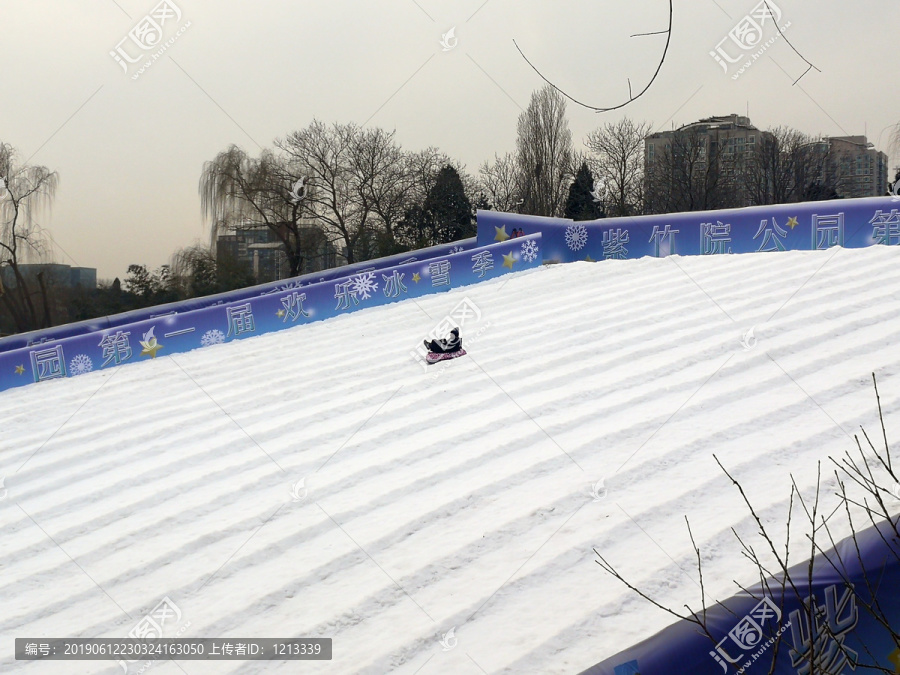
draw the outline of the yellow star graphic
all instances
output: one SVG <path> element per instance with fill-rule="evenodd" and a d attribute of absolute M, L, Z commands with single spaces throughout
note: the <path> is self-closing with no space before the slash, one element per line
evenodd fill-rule
<path fill-rule="evenodd" d="M 157 351 L 162 348 L 162 345 L 158 343 L 156 337 L 152 337 L 147 341 L 139 341 L 143 348 L 140 355 L 148 355 L 152 358 L 155 358 Z"/>
<path fill-rule="evenodd" d="M 413 274 L 412 279 L 415 283 L 418 283 L 421 279 L 421 278 L 418 272 L 417 272 Z"/>
<path fill-rule="evenodd" d="M 513 265 L 515 261 L 513 253 L 503 256 L 504 261 L 503 263 L 503 267 L 507 267 L 511 270 L 513 269 Z"/>
<path fill-rule="evenodd" d="M 284 317 L 285 313 L 285 311 L 283 310 L 279 310 L 276 314 L 277 317 L 280 318 Z"/>
<path fill-rule="evenodd" d="M 15 374 L 20 375 L 24 374 L 24 367 L 23 365 L 19 365 L 15 367 Z"/>
<path fill-rule="evenodd" d="M 895 672 L 900 672 L 900 650 L 896 650 L 887 657 L 895 667 Z"/>
<path fill-rule="evenodd" d="M 797 217 L 789 217 L 787 224 L 792 230 L 798 225 L 798 221 Z"/>
<path fill-rule="evenodd" d="M 499 242 L 503 242 L 510 238 L 506 231 L 506 226 L 504 225 L 501 227 L 495 227 L 496 234 L 495 237 L 495 241 Z"/>

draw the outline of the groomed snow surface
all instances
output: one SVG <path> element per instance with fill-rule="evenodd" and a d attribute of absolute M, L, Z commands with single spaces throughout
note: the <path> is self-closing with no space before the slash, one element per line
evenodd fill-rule
<path fill-rule="evenodd" d="M 549 266 L 516 276 L 271 334 L 114 369 L 0 393 L 2 423 L 0 565 L 2 672 L 121 673 L 114 661 L 15 662 L 14 637 L 123 637 L 166 596 L 183 616 L 165 625 L 165 637 L 332 637 L 334 657 L 331 662 L 160 661 L 144 672 L 165 673 L 575 673 L 660 630 L 672 618 L 636 597 L 594 563 L 596 547 L 632 581 L 672 607 L 699 606 L 698 575 L 683 516 L 688 515 L 703 556 L 706 591 L 721 599 L 758 578 L 741 556 L 730 527 L 752 538 L 755 528 L 737 492 L 712 459 L 713 452 L 736 475 L 774 533 L 783 532 L 792 473 L 806 495 L 815 484 L 817 462 L 844 453 L 861 425 L 880 439 L 871 373 L 877 373 L 889 438 L 900 435 L 900 249 L 865 249 L 615 261 Z M 466 297 L 480 310 L 462 328 L 467 357 L 425 370 L 409 355 L 425 335 Z M 796 562 L 809 550 L 797 534 Z"/>

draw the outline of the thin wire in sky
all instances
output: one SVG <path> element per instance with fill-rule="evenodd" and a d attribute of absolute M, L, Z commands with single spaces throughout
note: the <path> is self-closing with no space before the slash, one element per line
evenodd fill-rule
<path fill-rule="evenodd" d="M 673 0 L 669 0 L 669 22 L 667 30 L 633 35 L 631 37 L 654 35 L 665 33 L 667 37 L 663 53 L 652 78 L 642 90 L 636 95 L 632 94 L 630 79 L 628 79 L 629 93 L 629 99 L 624 103 L 608 107 L 598 107 L 587 104 L 575 98 L 550 81 L 526 56 L 514 39 L 513 42 L 520 54 L 534 71 L 549 85 L 569 100 L 578 105 L 598 113 L 619 109 L 624 107 L 643 95 L 650 87 L 658 76 L 666 57 L 671 40 L 671 36 L 673 21 Z"/>

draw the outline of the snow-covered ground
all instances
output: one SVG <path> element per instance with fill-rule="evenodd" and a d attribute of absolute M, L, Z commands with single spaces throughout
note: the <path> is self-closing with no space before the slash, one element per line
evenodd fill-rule
<path fill-rule="evenodd" d="M 844 452 L 861 423 L 880 438 L 870 373 L 877 372 L 889 437 L 900 434 L 900 249 L 871 249 L 616 261 L 551 266 L 491 282 L 230 344 L 0 393 L 0 470 L 7 492 L 0 491 L 1 670 L 5 672 L 122 673 L 114 662 L 14 662 L 14 637 L 123 637 L 166 596 L 179 607 L 181 618 L 166 625 L 166 637 L 332 637 L 334 658 L 331 662 L 158 662 L 147 672 L 164 673 L 569 673 L 577 672 L 664 627 L 671 618 L 633 596 L 595 564 L 595 546 L 632 580 L 672 607 L 699 603 L 696 568 L 683 517 L 688 515 L 703 556 L 706 590 L 721 598 L 757 578 L 742 558 L 729 528 L 752 535 L 754 528 L 736 490 L 715 464 L 713 453 L 740 479 L 772 528 L 783 530 L 792 471 L 803 491 L 815 485 L 816 461 Z M 465 296 L 477 305 L 482 317 L 462 330 L 469 356 L 425 372 L 408 353 Z"/>

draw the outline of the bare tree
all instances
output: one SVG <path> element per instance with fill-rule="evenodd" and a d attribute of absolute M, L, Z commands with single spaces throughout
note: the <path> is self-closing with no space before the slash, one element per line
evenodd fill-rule
<path fill-rule="evenodd" d="M 839 196 L 847 187 L 848 168 L 843 157 L 833 149 L 829 141 L 820 137 L 813 137 L 788 127 L 777 127 L 761 134 L 758 144 L 748 153 L 744 174 L 744 181 L 751 204 L 759 205 L 797 202 Z"/>
<path fill-rule="evenodd" d="M 589 163 L 598 181 L 602 181 L 606 197 L 606 208 L 608 216 L 628 216 L 641 213 L 643 208 L 644 170 L 644 138 L 652 131 L 652 126 L 645 122 L 636 123 L 628 118 L 624 118 L 614 123 L 608 123 L 590 133 L 584 143 L 590 151 Z"/>
<path fill-rule="evenodd" d="M 566 115 L 566 103 L 564 97 L 555 89 L 549 85 L 532 94 L 529 106 L 518 119 L 516 160 L 523 203 L 522 212 L 544 216 L 559 216 L 563 214 L 569 186 L 574 176 L 572 138 Z"/>
<path fill-rule="evenodd" d="M 801 132 L 785 127 L 778 127 L 760 135 L 759 141 L 750 153 L 745 180 L 751 203 L 757 205 L 784 203 L 798 201 L 800 192 L 796 183 L 797 168 L 793 163 L 800 158 L 799 150 L 809 139 Z"/>
<path fill-rule="evenodd" d="M 900 634 L 889 603 L 882 602 L 884 565 L 900 563 L 900 521 L 896 500 L 900 493 L 900 475 L 893 465 L 876 380 L 872 375 L 884 447 L 878 449 L 863 428 L 864 445 L 855 435 L 856 452 L 846 451 L 840 458 L 829 457 L 835 468 L 838 503 L 833 510 L 822 509 L 821 462 L 817 468 L 817 480 L 811 495 L 804 497 L 792 476 L 784 546 L 780 547 L 741 484 L 713 454 L 715 461 L 736 488 L 753 521 L 762 544 L 756 546 L 733 530 L 742 554 L 751 564 L 759 580 L 755 593 L 736 581 L 737 587 L 756 600 L 766 596 L 783 605 L 787 599 L 799 606 L 787 617 L 783 612 L 776 626 L 766 626 L 773 648 L 766 656 L 770 675 L 775 672 L 780 649 L 790 621 L 792 667 L 811 675 L 843 672 L 842 658 L 860 670 L 888 673 L 896 671 L 878 664 L 886 653 L 882 638 L 878 638 L 878 656 L 873 653 L 875 645 L 861 645 L 869 661 L 851 653 L 830 621 L 823 621 L 818 602 L 808 597 L 814 581 L 824 568 L 829 578 L 835 578 L 845 593 L 851 593 L 855 604 L 872 617 L 894 649 L 900 649 Z M 652 605 L 679 619 L 692 623 L 714 646 L 723 636 L 713 634 L 708 614 L 710 607 L 704 585 L 701 553 L 687 524 L 700 580 L 700 609 L 695 611 L 685 604 L 686 614 L 662 604 L 626 579 L 616 567 L 596 549 L 597 563 L 609 574 Z M 790 556 L 796 525 L 793 520 L 795 505 L 799 506 L 809 558 L 805 565 L 790 565 Z M 840 512 L 847 518 L 842 528 L 850 531 L 852 559 L 842 558 L 835 533 L 835 516 Z M 872 540 L 879 545 L 879 555 L 865 558 L 859 527 L 871 528 Z M 736 673 L 745 672 L 740 663 L 719 660 L 720 665 Z M 713 601 L 712 605 L 739 619 L 724 603 Z M 851 578 L 847 567 L 858 568 L 860 573 Z"/>
<path fill-rule="evenodd" d="M 218 233 L 232 231 L 239 226 L 260 226 L 268 228 L 282 244 L 289 267 L 289 276 L 296 276 L 301 272 L 306 254 L 302 245 L 305 186 L 305 175 L 293 173 L 284 158 L 267 149 L 262 151 L 258 158 L 249 157 L 240 147 L 233 145 L 204 165 L 199 184 L 203 216 L 210 221 L 212 240 Z"/>
<path fill-rule="evenodd" d="M 657 143 L 658 148 L 653 158 L 647 160 L 645 185 L 645 211 L 649 213 L 670 213 L 725 208 L 733 206 L 733 195 L 730 188 L 736 184 L 733 161 L 715 149 L 711 148 L 707 136 L 694 127 L 687 127 L 665 137 L 665 142 Z"/>
<path fill-rule="evenodd" d="M 817 137 L 796 151 L 800 154 L 800 158 L 796 163 L 798 167 L 796 179 L 797 184 L 802 187 L 802 201 L 810 201 L 837 198 L 847 194 L 853 183 L 855 163 L 851 154 L 838 150 L 827 138 Z"/>
<path fill-rule="evenodd" d="M 394 252 L 394 228 L 402 218 L 415 192 L 415 184 L 410 173 L 406 156 L 394 137 L 395 131 L 387 132 L 379 128 L 358 129 L 350 149 L 349 157 L 353 176 L 359 183 L 361 199 L 365 199 L 377 221 L 377 252 L 381 255 Z"/>
<path fill-rule="evenodd" d="M 480 190 L 494 209 L 505 212 L 516 212 L 520 204 L 521 196 L 521 190 L 518 180 L 518 173 L 515 157 L 511 152 L 502 156 L 496 155 L 493 162 L 485 160 L 479 169 L 478 185 Z"/>
<path fill-rule="evenodd" d="M 891 135 L 891 139 L 889 143 L 889 154 L 893 154 L 900 153 L 900 122 L 898 122 L 893 128 Z"/>
<path fill-rule="evenodd" d="M 27 262 L 40 260 L 45 251 L 45 241 L 34 218 L 41 209 L 50 206 L 58 185 L 58 174 L 43 166 L 20 163 L 15 149 L 10 144 L 0 143 L 0 249 L 0 299 L 10 315 L 17 330 L 21 332 L 52 326 L 48 292 L 48 283 L 43 270 L 36 274 L 38 290 L 32 289 L 22 273 L 20 265 Z"/>
<path fill-rule="evenodd" d="M 343 242 L 343 255 L 349 264 L 364 259 L 373 247 L 379 219 L 375 206 L 373 169 L 379 165 L 379 156 L 385 148 L 385 138 L 380 138 L 375 145 L 380 145 L 381 150 L 375 150 L 366 160 L 366 153 L 360 151 L 361 140 L 366 134 L 355 124 L 334 124 L 329 126 L 315 119 L 309 126 L 277 141 L 276 146 L 283 150 L 295 169 L 309 176 L 312 184 L 308 199 L 311 214 L 335 240 Z M 389 211 L 383 204 L 383 215 Z"/>

